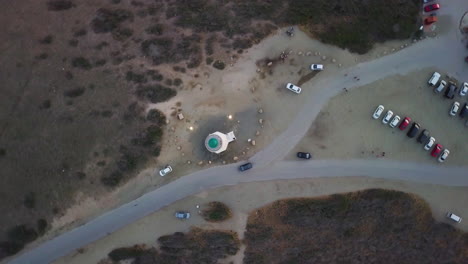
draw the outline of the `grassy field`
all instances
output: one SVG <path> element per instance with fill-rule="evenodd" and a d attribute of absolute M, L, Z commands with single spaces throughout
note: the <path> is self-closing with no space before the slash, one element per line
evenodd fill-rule
<path fill-rule="evenodd" d="M 257 210 L 249 216 L 245 236 L 246 249 L 243 263 L 345 263 L 358 260 L 367 263 L 464 263 L 468 257 L 468 235 L 445 223 L 436 223 L 433 219 L 428 205 L 421 199 L 412 195 L 396 191 L 377 189 L 371 189 L 365 191 L 335 195 L 319 198 L 300 198 L 280 200 Z"/>

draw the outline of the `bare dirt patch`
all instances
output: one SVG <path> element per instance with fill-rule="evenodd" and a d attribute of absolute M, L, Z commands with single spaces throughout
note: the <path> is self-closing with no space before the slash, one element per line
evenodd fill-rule
<path fill-rule="evenodd" d="M 243 263 L 316 263 L 345 262 L 358 259 L 365 262 L 391 263 L 416 262 L 425 263 L 449 261 L 455 263 L 463 263 L 468 256 L 468 234 L 459 231 L 447 224 L 435 223 L 428 205 L 420 198 L 400 192 L 376 189 L 359 192 L 335 195 L 313 199 L 303 198 L 280 200 L 253 212 L 249 217 L 245 236 L 246 249 Z"/>

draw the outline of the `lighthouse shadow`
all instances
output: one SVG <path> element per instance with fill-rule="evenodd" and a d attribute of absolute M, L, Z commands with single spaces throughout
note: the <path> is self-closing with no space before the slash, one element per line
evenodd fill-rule
<path fill-rule="evenodd" d="M 229 119 L 227 114 L 216 116 L 208 116 L 205 120 L 199 121 L 198 126 L 189 139 L 193 147 L 193 154 L 196 159 L 206 162 L 210 161 L 213 163 L 221 163 L 224 161 L 227 163 L 234 163 L 234 157 L 238 157 L 239 161 L 245 159 L 243 152 L 247 152 L 251 145 L 246 141 L 250 138 L 254 138 L 255 132 L 259 127 L 257 119 L 257 110 L 254 106 L 244 111 L 232 114 L 233 118 Z M 226 134 L 233 131 L 236 137 L 235 141 L 229 143 L 227 150 L 219 154 L 212 153 L 205 148 L 205 140 L 208 135 L 217 131 Z"/>

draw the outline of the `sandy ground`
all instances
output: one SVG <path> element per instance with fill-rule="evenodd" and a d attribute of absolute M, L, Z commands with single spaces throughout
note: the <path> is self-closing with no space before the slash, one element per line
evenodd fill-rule
<path fill-rule="evenodd" d="M 437 160 L 429 155 L 429 151 L 425 151 L 422 144 L 416 142 L 416 138 L 410 139 L 405 135 L 409 128 L 404 131 L 381 124 L 381 120 L 374 120 L 371 116 L 376 107 L 381 103 L 386 108 L 381 118 L 390 109 L 402 118 L 408 116 L 420 124 L 422 129 L 427 129 L 436 140 L 451 152 L 449 157 L 443 165 L 467 165 L 468 150 L 465 139 L 468 128 L 464 126 L 464 120 L 457 116 L 452 118 L 448 113 L 454 100 L 462 104 L 466 103 L 466 97 L 457 96 L 452 100 L 445 99 L 442 93 L 437 94 L 433 92 L 433 88 L 426 84 L 434 69 L 424 69 L 404 76 L 393 76 L 359 88 L 342 93 L 330 100 L 328 104 L 321 112 L 311 127 L 306 136 L 289 156 L 293 159 L 296 151 L 309 151 L 318 159 L 336 158 L 343 159 L 359 158 L 364 159 L 392 159 L 406 161 L 437 163 Z M 444 80 L 448 79 L 445 72 L 437 70 L 443 75 Z"/>
<path fill-rule="evenodd" d="M 183 199 L 108 236 L 85 247 L 81 253 L 73 253 L 53 263 L 97 263 L 100 259 L 105 258 L 107 253 L 116 247 L 127 246 L 139 243 L 154 245 L 157 237 L 179 231 L 188 231 L 193 226 L 208 229 L 213 228 L 236 230 L 242 239 L 248 214 L 257 208 L 281 198 L 305 196 L 309 197 L 360 190 L 370 188 L 385 188 L 414 193 L 420 196 L 430 204 L 435 220 L 447 222 L 443 215 L 447 210 L 458 214 L 468 201 L 467 187 L 447 187 L 434 185 L 360 177 L 341 178 L 336 178 L 305 180 L 258 182 L 220 188 L 208 191 Z M 215 224 L 206 222 L 197 213 L 196 205 L 205 205 L 211 201 L 220 201 L 226 203 L 233 210 L 233 218 L 225 222 Z M 190 211 L 194 217 L 187 221 L 179 221 L 173 218 L 173 213 L 178 210 Z M 239 254 L 224 261 L 227 262 L 241 263 L 242 257 L 242 250 Z M 468 230 L 468 225 L 465 221 L 456 226 L 464 230 Z"/>
<path fill-rule="evenodd" d="M 163 178 L 157 174 L 159 166 L 152 166 L 142 171 L 123 186 L 112 192 L 98 198 L 77 195 L 75 205 L 66 210 L 61 217 L 54 219 L 51 232 L 31 245 L 44 241 L 68 229 L 82 224 L 107 210 L 134 199 L 149 191 L 197 170 L 233 161 L 235 156 L 243 161 L 268 144 L 289 126 L 291 114 L 298 111 L 311 91 L 304 89 L 299 96 L 285 89 L 284 85 L 288 82 L 298 83 L 310 80 L 309 64 L 314 63 L 323 63 L 327 69 L 319 75 L 331 75 L 338 70 L 397 51 L 406 45 L 411 45 L 411 41 L 392 41 L 377 45 L 370 53 L 360 56 L 330 45 L 326 45 L 309 37 L 298 30 L 293 38 L 288 38 L 282 29 L 231 61 L 223 71 L 206 66 L 201 66 L 183 78 L 183 86 L 177 96 L 166 102 L 158 104 L 148 104 L 147 109 L 157 108 L 165 113 L 169 120 L 160 157 L 154 163 L 171 165 L 174 169 L 173 173 Z M 206 135 L 217 130 L 223 132 L 234 131 L 238 139 L 230 144 L 227 152 L 219 157 L 208 153 L 204 149 L 203 143 Z M 285 62 L 274 63 L 271 68 L 259 69 L 255 63 L 266 58 L 278 58 L 282 51 L 287 51 L 289 55 Z M 179 109 L 186 118 L 181 121 L 171 114 Z M 256 140 L 256 147 L 246 141 L 250 138 Z M 228 114 L 234 115 L 232 121 L 227 118 Z M 258 119 L 264 119 L 263 125 L 259 123 Z M 258 113 L 259 108 L 263 110 L 262 114 Z"/>

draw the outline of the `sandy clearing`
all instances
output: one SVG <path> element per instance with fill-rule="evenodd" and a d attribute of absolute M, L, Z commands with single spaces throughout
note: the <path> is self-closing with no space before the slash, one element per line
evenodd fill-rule
<path fill-rule="evenodd" d="M 339 177 L 335 178 L 323 178 L 307 180 L 270 181 L 250 183 L 224 187 L 202 192 L 196 195 L 188 197 L 176 202 L 165 208 L 131 224 L 111 234 L 106 237 L 88 245 L 84 249 L 84 253 L 75 252 L 54 262 L 55 263 L 97 263 L 100 259 L 104 258 L 109 251 L 116 247 L 132 245 L 138 243 L 143 243 L 154 246 L 157 237 L 179 231 L 188 231 L 191 226 L 209 229 L 214 228 L 235 230 L 243 237 L 247 216 L 254 209 L 282 198 L 305 196 L 309 197 L 361 190 L 369 188 L 388 188 L 417 194 L 427 201 L 431 207 L 435 219 L 439 221 L 446 221 L 443 214 L 448 210 L 460 214 L 458 207 L 463 209 L 468 200 L 468 187 L 448 187 L 436 185 L 378 179 L 363 177 Z M 197 213 L 196 204 L 203 205 L 214 200 L 226 203 L 233 210 L 233 218 L 225 222 L 216 224 L 205 222 Z M 192 212 L 193 216 L 189 221 L 179 221 L 174 219 L 173 214 L 176 210 L 186 210 Z M 241 263 L 242 257 L 241 253 L 225 261 L 231 260 L 235 263 Z M 464 230 L 468 230 L 467 222 L 462 222 L 458 227 Z"/>
<path fill-rule="evenodd" d="M 267 145 L 287 128 L 292 120 L 291 113 L 297 112 L 305 102 L 309 92 L 306 88 L 299 97 L 283 88 L 286 82 L 297 82 L 305 75 L 310 73 L 308 66 L 312 63 L 323 63 L 327 71 L 319 72 L 323 76 L 331 76 L 337 71 L 399 50 L 401 46 L 411 45 L 411 41 L 392 41 L 376 45 L 374 49 L 365 55 L 357 55 L 333 46 L 327 45 L 310 38 L 298 29 L 293 39 L 285 36 L 285 29 L 281 29 L 276 33 L 242 54 L 222 71 L 217 70 L 204 64 L 198 68 L 188 72 L 183 78 L 183 86 L 178 92 L 177 96 L 166 102 L 158 104 L 148 104 L 147 109 L 158 108 L 167 115 L 169 122 L 165 135 L 160 157 L 148 163 L 148 168 L 143 170 L 128 182 L 114 191 L 99 197 L 77 197 L 75 205 L 66 210 L 61 217 L 54 219 L 50 232 L 30 245 L 31 247 L 69 229 L 80 225 L 107 211 L 185 175 L 210 166 L 207 159 L 200 158 L 196 153 L 202 151 L 200 141 L 205 139 L 199 135 L 196 141 L 193 135 L 199 130 L 215 130 L 220 126 L 212 127 L 216 120 L 229 114 L 234 114 L 234 122 L 224 127 L 231 128 L 236 132 L 238 128 L 235 122 L 240 121 L 237 116 L 249 109 L 264 109 L 263 115 L 253 111 L 244 117 L 239 125 L 243 127 L 244 122 L 256 123 L 245 127 L 246 133 L 236 136 L 240 139 L 230 145 L 229 158 L 237 156 L 241 159 L 246 159 Z M 275 65 L 272 75 L 266 74 L 265 79 L 257 71 L 256 62 L 265 58 L 274 58 L 279 56 L 284 49 L 291 52 L 286 62 Z M 169 177 L 162 178 L 154 172 L 160 167 L 155 164 L 171 164 L 175 170 Z M 170 114 L 179 108 L 186 117 L 182 122 Z M 256 147 L 252 146 L 245 141 L 248 137 L 256 140 Z M 223 159 L 217 159 L 212 165 L 222 164 Z M 259 118 L 265 119 L 263 127 L 257 122 Z M 194 133 L 187 129 L 194 126 Z M 199 160 L 204 161 L 202 166 L 198 165 Z M 255 136 L 256 131 L 260 132 L 260 136 Z M 200 128 L 204 124 L 208 125 Z"/>
<path fill-rule="evenodd" d="M 424 162 L 436 164 L 436 159 L 431 157 L 416 140 L 407 138 L 406 133 L 409 129 L 402 131 L 396 128 L 392 129 L 387 125 L 383 125 L 380 120 L 375 120 L 370 117 L 378 104 L 386 106 L 383 116 L 389 109 L 403 118 L 408 115 L 414 121 L 421 124 L 422 129 L 427 129 L 437 142 L 450 150 L 451 154 L 443 166 L 451 165 L 468 166 L 468 148 L 465 139 L 468 129 L 461 118 L 448 116 L 448 112 L 453 101 L 444 98 L 442 94 L 437 94 L 426 84 L 434 69 L 423 69 L 404 76 L 396 75 L 347 92 L 343 91 L 341 94 L 331 99 L 327 105 L 320 113 L 309 130 L 306 136 L 289 156 L 293 159 L 296 151 L 311 151 L 316 159 L 334 158 L 345 159 L 357 158 L 362 159 L 388 159 Z M 457 96 L 453 99 L 464 105 L 466 98 Z M 444 79 L 447 80 L 446 72 L 437 70 L 442 73 Z"/>

